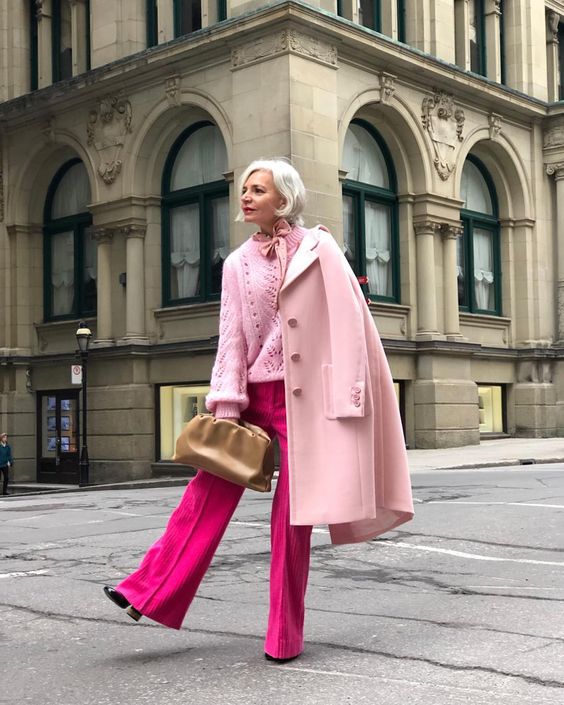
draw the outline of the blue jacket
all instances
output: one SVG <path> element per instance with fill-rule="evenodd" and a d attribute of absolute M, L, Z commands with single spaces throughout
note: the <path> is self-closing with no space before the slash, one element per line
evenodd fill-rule
<path fill-rule="evenodd" d="M 11 448 L 9 444 L 4 445 L 0 443 L 0 467 L 5 467 L 9 463 L 13 463 L 13 458 Z"/>

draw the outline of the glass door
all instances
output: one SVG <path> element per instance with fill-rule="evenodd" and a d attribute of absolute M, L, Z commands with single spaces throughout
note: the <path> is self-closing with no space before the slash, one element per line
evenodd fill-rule
<path fill-rule="evenodd" d="M 37 456 L 38 460 L 37 481 L 59 484 L 79 484 L 79 390 L 67 390 L 52 392 L 42 392 L 38 394 L 38 436 L 37 441 L 38 449 Z"/>

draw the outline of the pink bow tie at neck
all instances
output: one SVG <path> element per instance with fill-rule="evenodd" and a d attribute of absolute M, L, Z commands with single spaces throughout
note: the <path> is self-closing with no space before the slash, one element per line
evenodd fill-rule
<path fill-rule="evenodd" d="M 273 230 L 272 237 L 262 243 L 260 247 L 260 251 L 262 255 L 269 258 L 276 254 L 279 263 L 280 271 L 280 285 L 283 283 L 287 266 L 287 248 L 286 237 L 291 231 L 291 227 L 288 222 L 282 219 L 275 224 Z"/>

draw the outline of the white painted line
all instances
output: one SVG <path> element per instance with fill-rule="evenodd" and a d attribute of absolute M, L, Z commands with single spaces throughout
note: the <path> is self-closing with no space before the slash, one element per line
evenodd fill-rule
<path fill-rule="evenodd" d="M 426 552 L 432 552 L 461 558 L 484 561 L 497 562 L 504 562 L 535 565 L 552 566 L 564 568 L 564 562 L 543 561 L 531 559 L 507 558 L 492 556 L 488 556 L 457 551 L 421 545 L 417 545 L 401 542 L 396 542 L 385 545 L 389 547 L 397 547 Z"/>
<path fill-rule="evenodd" d="M 491 501 L 464 501 L 454 500 L 450 501 L 446 500 L 439 500 L 435 501 L 430 501 L 426 504 L 447 504 L 470 505 L 483 505 L 487 506 L 491 505 L 498 506 L 505 506 L 528 507 L 541 508 L 564 509 L 564 505 L 558 505 L 538 503 L 513 502 Z"/>
<path fill-rule="evenodd" d="M 526 590 L 543 591 L 549 591 L 562 590 L 562 588 L 554 587 L 555 588 L 547 587 L 537 587 L 529 586 L 525 587 L 518 585 L 497 586 L 489 585 L 470 585 L 466 587 L 473 589 L 504 590 L 517 590 L 522 591 Z"/>
<path fill-rule="evenodd" d="M 0 573 L 0 579 L 12 578 L 19 577 L 25 577 L 33 575 L 40 575 L 45 574 L 51 572 L 47 569 L 42 569 L 40 570 L 26 571 L 7 573 Z"/>
<path fill-rule="evenodd" d="M 440 690 L 453 693 L 461 693 L 487 695 L 487 702 L 494 702 L 501 699 L 505 703 L 511 699 L 511 692 L 499 693 L 486 688 L 483 689 L 416 680 L 355 673 L 333 670 L 327 670 L 286 665 L 279 665 L 276 670 L 283 671 L 292 671 L 310 674 L 341 678 L 374 681 L 385 684 L 401 684 L 433 691 Z M 519 698 L 520 705 L 546 703 L 546 705 L 555 705 L 557 701 L 553 699 L 546 699 L 536 696 L 532 698 Z M 409 660 L 409 656 L 404 656 L 405 660 Z M 476 670 L 480 670 L 480 666 L 476 666 Z M 373 654 L 366 654 L 367 657 Z"/>

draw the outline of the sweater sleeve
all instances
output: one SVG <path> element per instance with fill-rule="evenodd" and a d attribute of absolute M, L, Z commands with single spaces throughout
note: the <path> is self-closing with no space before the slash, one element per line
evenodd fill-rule
<path fill-rule="evenodd" d="M 236 269 L 238 260 L 231 255 L 224 263 L 223 271 L 218 348 L 210 382 L 210 391 L 206 398 L 206 406 L 216 417 L 237 418 L 248 405 L 247 384 L 247 347 L 243 327 L 243 306 Z"/>

